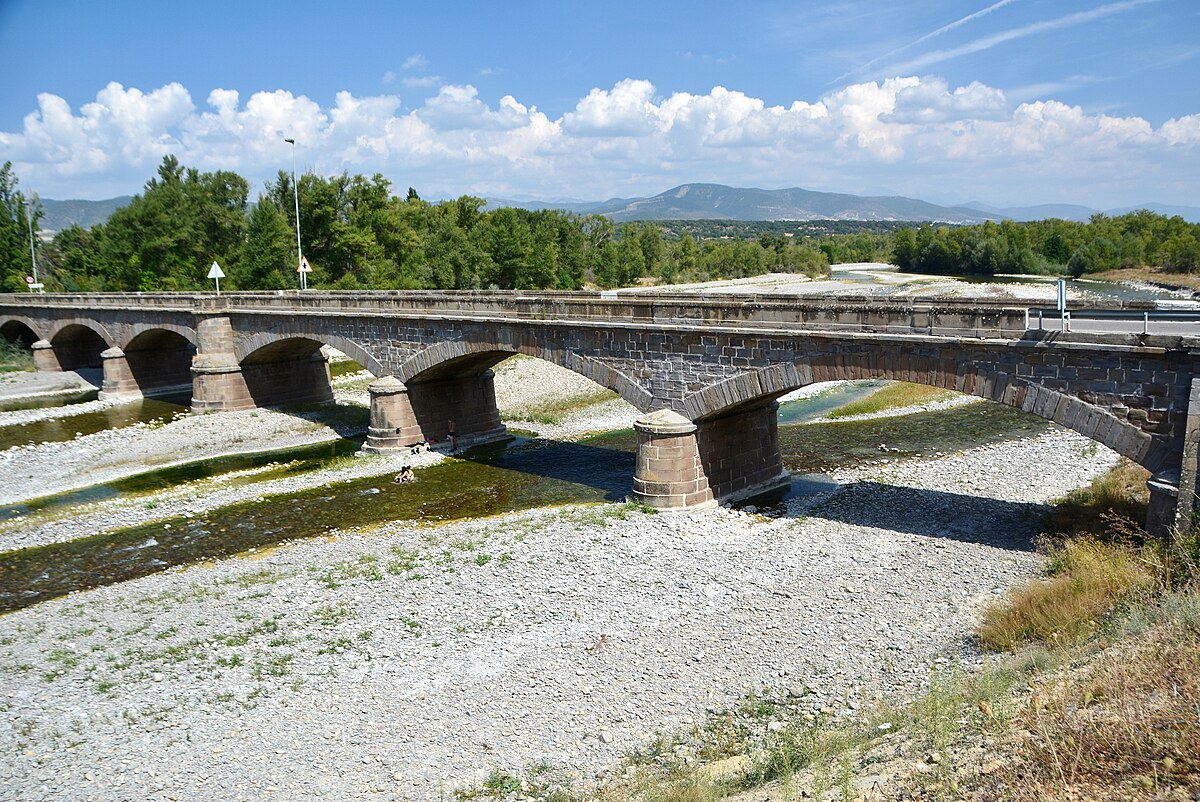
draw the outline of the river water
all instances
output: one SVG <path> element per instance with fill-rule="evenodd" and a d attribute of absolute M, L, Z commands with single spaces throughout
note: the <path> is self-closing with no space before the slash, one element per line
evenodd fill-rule
<path fill-rule="evenodd" d="M 0 554 L 0 610 L 15 609 L 76 590 L 135 578 L 173 566 L 224 557 L 289 541 L 404 519 L 434 525 L 457 519 L 486 517 L 516 510 L 573 503 L 618 502 L 630 496 L 636 441 L 632 430 L 620 430 L 573 443 L 519 437 L 511 443 L 486 446 L 421 470 L 414 485 L 395 485 L 388 474 L 327 485 L 235 504 L 192 516 L 185 515 L 77 540 Z M 833 486 L 823 473 L 841 466 L 953 451 L 1038 432 L 1048 424 L 1002 406 L 985 403 L 892 418 L 852 422 L 802 423 L 874 391 L 877 381 L 841 385 L 821 395 L 781 404 L 780 443 L 786 465 L 798 475 L 792 493 L 822 492 Z M 265 468 L 237 481 L 253 482 L 317 470 L 357 449 L 358 441 L 346 441 L 287 452 L 201 461 L 2 509 L 3 518 L 74 507 L 102 498 L 132 497 L 163 487 L 249 468 Z"/>

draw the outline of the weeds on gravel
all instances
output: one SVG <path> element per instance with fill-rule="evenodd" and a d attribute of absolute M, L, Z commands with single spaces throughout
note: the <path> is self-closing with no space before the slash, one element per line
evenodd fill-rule
<path fill-rule="evenodd" d="M 0 372 L 26 372 L 35 370 L 34 366 L 32 352 L 13 342 L 0 338 Z"/>
<path fill-rule="evenodd" d="M 315 609 L 309 616 L 310 620 L 322 626 L 329 627 L 334 626 L 351 616 L 351 610 L 344 603 L 338 602 L 332 604 L 324 605 Z"/>
<path fill-rule="evenodd" d="M 326 568 L 310 567 L 309 569 L 327 589 L 336 590 L 351 579 L 364 579 L 368 581 L 381 581 L 384 577 L 384 568 L 380 566 L 378 556 L 370 554 L 359 555 L 358 560 L 345 560 L 336 562 Z"/>
<path fill-rule="evenodd" d="M 546 765 L 539 765 L 521 773 L 516 773 L 496 768 L 481 782 L 453 791 L 453 798 L 462 802 L 485 799 L 535 799 L 541 802 L 572 802 L 577 798 L 567 792 L 566 788 L 554 778 L 554 774 Z"/>
<path fill-rule="evenodd" d="M 850 402 L 826 413 L 828 418 L 834 419 L 874 413 L 946 400 L 956 395 L 953 391 L 924 385 L 901 382 L 892 382 L 875 391 L 865 398 Z"/>
<path fill-rule="evenodd" d="M 518 420 L 534 422 L 545 425 L 557 425 L 574 412 L 618 398 L 617 392 L 597 387 L 594 391 L 586 394 L 548 401 L 540 405 L 511 410 L 509 414 Z"/>

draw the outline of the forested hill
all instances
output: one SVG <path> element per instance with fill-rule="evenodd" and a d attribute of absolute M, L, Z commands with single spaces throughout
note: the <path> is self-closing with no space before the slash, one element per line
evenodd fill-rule
<path fill-rule="evenodd" d="M 114 198 L 96 201 L 86 200 L 64 200 L 40 199 L 43 214 L 39 222 L 41 231 L 55 233 L 73 226 L 88 228 L 106 222 L 115 211 L 127 205 L 133 200 L 133 196 L 122 196 Z"/>

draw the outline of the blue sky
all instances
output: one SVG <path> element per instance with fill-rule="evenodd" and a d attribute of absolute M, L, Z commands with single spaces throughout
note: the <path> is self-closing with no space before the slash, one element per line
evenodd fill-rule
<path fill-rule="evenodd" d="M 1151 201 L 1200 205 L 1200 3 L 1190 0 L 1012 0 L 893 3 L 862 0 L 811 2 L 405 3 L 101 3 L 0 1 L 0 159 L 12 160 L 23 187 L 49 197 L 98 198 L 137 192 L 166 152 L 199 169 L 236 169 L 259 188 L 292 158 L 283 136 L 294 136 L 302 169 L 378 173 L 433 198 L 464 194 L 584 199 L 651 194 L 691 181 L 913 196 L 944 203 L 978 200 L 998 204 L 1076 202 L 1103 208 Z"/>

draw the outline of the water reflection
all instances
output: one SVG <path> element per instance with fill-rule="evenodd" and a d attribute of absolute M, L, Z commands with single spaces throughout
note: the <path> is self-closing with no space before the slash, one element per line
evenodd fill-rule
<path fill-rule="evenodd" d="M 188 412 L 189 395 L 158 398 L 143 398 L 85 413 L 0 427 L 0 450 L 33 443 L 60 442 L 72 440 L 79 436 L 85 436 L 107 429 L 123 428 L 138 423 L 147 423 L 157 420 L 170 421 L 176 413 Z"/>

